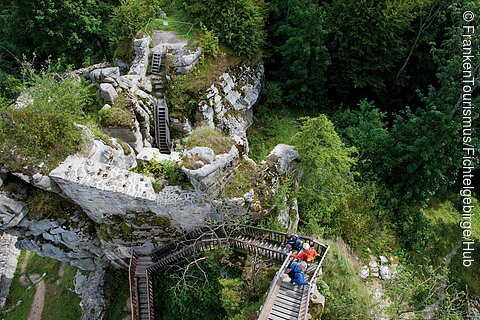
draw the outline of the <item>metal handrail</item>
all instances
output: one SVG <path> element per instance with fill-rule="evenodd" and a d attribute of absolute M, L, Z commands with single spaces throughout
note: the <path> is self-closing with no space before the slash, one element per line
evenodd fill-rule
<path fill-rule="evenodd" d="M 330 246 L 326 245 L 326 248 L 322 255 L 317 267 L 314 272 L 311 279 L 311 284 L 308 289 L 307 302 L 306 307 L 306 311 L 304 316 L 304 320 L 307 320 L 308 318 L 308 310 L 310 301 L 310 297 L 313 286 L 315 283 L 316 278 L 319 271 L 325 258 L 328 251 L 329 247 Z"/>
<path fill-rule="evenodd" d="M 152 277 L 150 272 L 147 268 L 146 272 L 147 286 L 147 300 L 148 306 L 149 320 L 154 320 L 154 307 L 153 288 Z"/>
<path fill-rule="evenodd" d="M 289 264 L 290 260 L 292 260 L 292 259 L 289 254 L 288 254 L 283 263 L 281 267 L 277 272 L 274 278 L 270 287 L 269 292 L 266 299 L 261 312 L 258 318 L 260 320 L 261 320 L 265 317 L 267 308 L 266 307 L 268 304 L 273 295 L 273 293 L 276 287 L 281 276 L 285 271 Z"/>

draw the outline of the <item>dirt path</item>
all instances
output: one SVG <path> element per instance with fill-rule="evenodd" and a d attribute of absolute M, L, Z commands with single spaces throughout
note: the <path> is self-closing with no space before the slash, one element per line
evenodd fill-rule
<path fill-rule="evenodd" d="M 37 285 L 37 286 L 29 316 L 28 315 L 28 320 L 41 320 L 44 304 L 46 290 L 46 286 L 44 280 L 42 279 Z"/>
<path fill-rule="evenodd" d="M 25 251 L 25 253 L 20 270 L 20 275 L 24 275 L 26 270 L 29 258 L 30 252 L 31 251 Z"/>

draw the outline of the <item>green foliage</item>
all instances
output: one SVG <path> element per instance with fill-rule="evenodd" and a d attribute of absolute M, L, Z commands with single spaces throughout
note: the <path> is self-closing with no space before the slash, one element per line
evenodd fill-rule
<path fill-rule="evenodd" d="M 128 95 L 123 93 L 115 100 L 111 108 L 99 110 L 98 114 L 101 125 L 106 127 L 113 126 L 125 128 L 131 128 L 134 126 L 133 119 L 132 100 L 128 96 Z"/>
<path fill-rule="evenodd" d="M 348 248 L 340 241 L 330 242 L 330 248 L 325 260 L 323 270 L 323 280 L 326 286 L 320 281 L 319 285 L 321 292 L 330 293 L 330 296 L 325 306 L 324 314 L 322 315 L 322 319 L 367 319 L 371 318 L 370 311 L 373 305 L 372 297 L 370 295 L 367 288 L 358 275 L 357 267 L 354 263 L 355 260 L 350 256 Z"/>
<path fill-rule="evenodd" d="M 36 190 L 30 193 L 26 200 L 29 209 L 28 214 L 29 219 L 33 220 L 54 219 L 69 219 L 71 213 L 79 209 L 75 204 L 57 194 L 50 192 L 44 191 L 40 189 L 36 189 Z"/>
<path fill-rule="evenodd" d="M 33 166 L 44 162 L 43 171 L 48 172 L 56 166 L 69 155 L 78 150 L 81 139 L 81 131 L 75 126 L 75 122 L 79 122 L 83 116 L 83 110 L 92 103 L 89 87 L 71 77 L 61 81 L 53 74 L 45 71 L 38 75 L 29 73 L 30 80 L 26 83 L 34 88 L 27 90 L 27 97 L 34 101 L 24 108 L 16 108 L 12 106 L 1 106 L 0 111 L 0 139 L 3 143 L 0 147 L 0 162 L 6 167 L 16 171 L 31 170 Z"/>
<path fill-rule="evenodd" d="M 88 0 L 47 0 L 35 1 L 27 4 L 20 0 L 13 1 L 0 1 L 0 10 L 2 14 L 0 21 L 0 46 L 7 49 L 19 59 L 24 55 L 31 57 L 36 53 L 36 61 L 42 63 L 50 57 L 54 59 L 61 58 L 64 67 L 72 64 L 78 67 L 95 63 L 110 55 L 105 49 L 108 42 L 108 35 L 105 31 L 115 1 L 109 0 L 92 1 Z M 10 74 L 19 74 L 13 69 L 19 66 L 9 53 L 5 52 L 7 56 L 0 58 L 3 70 Z"/>
<path fill-rule="evenodd" d="M 109 219 L 102 218 L 102 222 L 98 225 L 97 229 L 97 233 L 100 238 L 106 241 L 111 241 L 114 239 L 119 239 L 126 242 L 129 242 L 134 240 L 133 230 L 129 224 L 125 215 L 113 215 L 107 218 Z"/>
<path fill-rule="evenodd" d="M 186 141 L 186 148 L 190 149 L 197 146 L 204 147 L 208 147 L 212 149 L 217 155 L 219 154 L 228 153 L 233 145 L 233 141 L 228 137 L 220 130 L 215 128 L 211 128 L 207 126 L 202 126 L 194 129 L 192 133 L 188 137 Z"/>
<path fill-rule="evenodd" d="M 154 275 L 155 305 L 155 313 L 164 320 L 186 320 L 203 319 L 206 315 L 213 320 L 223 320 L 227 316 L 226 311 L 222 308 L 222 304 L 220 296 L 221 290 L 218 282 L 222 275 L 227 276 L 232 275 L 233 271 L 230 267 L 230 257 L 229 253 L 221 249 L 210 252 L 206 252 L 205 259 L 187 269 L 185 274 L 182 269 L 178 270 L 172 270 L 166 275 Z"/>
<path fill-rule="evenodd" d="M 226 182 L 222 191 L 222 196 L 226 198 L 243 197 L 253 186 L 253 182 L 254 176 L 256 169 L 250 162 L 244 160 L 240 160 L 232 174 L 228 177 Z"/>
<path fill-rule="evenodd" d="M 196 17 L 210 30 L 218 37 L 221 43 L 229 47 L 237 54 L 241 56 L 251 56 L 257 54 L 260 50 L 264 42 L 264 23 L 263 7 L 264 5 L 262 0 L 206 0 L 202 1 L 186 0 L 186 9 L 190 16 Z"/>
<path fill-rule="evenodd" d="M 346 109 L 335 113 L 332 119 L 335 124 L 337 132 L 341 135 L 342 139 L 347 145 L 357 147 L 359 156 L 356 167 L 362 175 L 359 177 L 364 181 L 378 181 L 378 175 L 382 175 L 385 169 L 384 155 L 391 143 L 391 138 L 387 129 L 387 125 L 384 119 L 386 114 L 375 107 L 373 103 L 366 100 L 359 101 L 358 109 Z"/>
<path fill-rule="evenodd" d="M 247 131 L 247 137 L 249 141 L 249 157 L 258 162 L 264 159 L 278 143 L 284 143 L 289 144 L 292 136 L 294 136 L 300 129 L 300 125 L 296 119 L 304 114 L 287 109 L 278 109 L 277 107 L 270 109 L 263 105 L 258 107 L 254 116 L 254 122 Z"/>
<path fill-rule="evenodd" d="M 327 32 L 324 21 L 325 13 L 314 0 L 290 0 L 287 5 L 284 1 L 272 1 L 269 6 L 273 21 L 279 18 L 279 22 L 273 25 L 270 31 L 272 35 L 274 48 L 273 48 L 276 67 L 273 72 L 273 76 L 282 89 L 285 101 L 290 105 L 305 108 L 315 106 L 320 102 L 325 99 L 323 95 L 325 91 L 326 72 L 330 61 L 329 53 L 325 44 Z M 285 20 L 283 14 L 287 15 Z"/>
<path fill-rule="evenodd" d="M 137 167 L 133 169 L 134 172 L 153 176 L 156 179 L 157 187 L 161 187 L 154 191 L 158 192 L 164 189 L 157 184 L 161 185 L 160 180 L 165 179 L 169 181 L 169 185 L 175 185 L 180 186 L 185 189 L 190 189 L 191 185 L 186 175 L 182 172 L 179 164 L 173 161 L 166 160 L 158 162 L 153 158 L 150 162 L 139 162 Z"/>
<path fill-rule="evenodd" d="M 202 49 L 202 53 L 206 56 L 212 57 L 215 58 L 221 54 L 218 37 L 212 32 L 208 30 L 203 24 L 201 29 L 202 33 L 200 41 L 200 45 Z"/>
<path fill-rule="evenodd" d="M 110 26 L 110 32 L 113 34 L 112 39 L 113 45 L 117 48 L 114 53 L 117 57 L 129 60 L 133 52 L 130 48 L 133 46 L 132 42 L 135 36 L 146 24 L 149 18 L 154 17 L 154 0 L 121 0 L 120 5 L 113 10 L 113 14 Z"/>
<path fill-rule="evenodd" d="M 220 288 L 221 288 L 220 298 L 222 306 L 225 309 L 229 319 L 241 319 L 237 316 L 242 310 L 242 306 L 244 302 L 245 296 L 243 290 L 244 282 L 239 278 L 234 278 L 232 279 L 219 279 Z"/>
<path fill-rule="evenodd" d="M 299 206 L 303 221 L 308 229 L 315 234 L 322 233 L 322 225 L 331 224 L 334 212 L 347 204 L 348 195 L 354 186 L 354 175 L 352 168 L 356 161 L 352 155 L 357 150 L 353 148 L 348 148 L 344 146 L 340 138 L 335 131 L 332 123 L 324 114 L 314 118 L 303 118 L 302 129 L 291 138 L 295 148 L 299 151 L 301 158 L 302 178 L 299 193 Z"/>
<path fill-rule="evenodd" d="M 128 277 L 128 270 L 124 269 L 115 269 L 111 268 L 106 272 L 105 287 L 105 294 L 107 302 L 106 306 L 105 319 L 122 319 L 129 314 L 124 311 L 125 304 L 130 295 L 129 281 L 127 281 Z"/>

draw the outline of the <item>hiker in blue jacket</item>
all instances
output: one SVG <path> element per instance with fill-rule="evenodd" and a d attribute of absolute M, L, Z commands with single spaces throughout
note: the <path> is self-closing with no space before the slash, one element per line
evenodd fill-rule
<path fill-rule="evenodd" d="M 301 285 L 309 285 L 309 282 L 304 280 L 304 273 L 307 268 L 307 264 L 304 260 L 300 262 L 292 262 L 291 267 L 291 271 L 287 274 L 290 276 L 291 280 L 290 282 L 294 284 Z"/>
<path fill-rule="evenodd" d="M 302 250 L 302 242 L 298 235 L 293 234 L 289 234 L 286 239 L 287 241 L 287 251 L 289 251 L 293 250 L 298 252 L 298 251 Z"/>

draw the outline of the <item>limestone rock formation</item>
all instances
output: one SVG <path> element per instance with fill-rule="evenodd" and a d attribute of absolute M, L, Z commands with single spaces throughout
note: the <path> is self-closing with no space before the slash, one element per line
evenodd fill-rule
<path fill-rule="evenodd" d="M 241 66 L 236 69 L 223 74 L 220 78 L 218 84 L 212 84 L 208 90 L 204 101 L 200 104 L 197 119 L 211 127 L 217 127 L 228 132 L 238 146 L 241 146 L 245 154 L 248 153 L 248 141 L 246 137 L 246 131 L 253 122 L 253 107 L 259 99 L 260 93 L 263 86 L 264 76 L 264 68 L 262 63 L 256 67 L 246 66 Z"/>
<path fill-rule="evenodd" d="M 16 268 L 17 264 L 17 260 L 20 253 L 20 251 L 14 247 L 17 239 L 17 238 L 1 231 L 0 232 L 0 312 L 5 305 L 7 297 Z"/>

